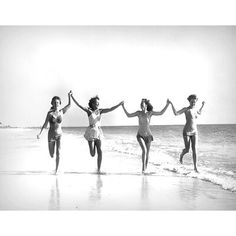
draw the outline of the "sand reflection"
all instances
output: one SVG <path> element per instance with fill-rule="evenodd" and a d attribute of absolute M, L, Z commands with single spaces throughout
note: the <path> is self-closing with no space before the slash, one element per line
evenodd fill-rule
<path fill-rule="evenodd" d="M 141 200 L 144 201 L 148 200 L 149 187 L 148 182 L 148 177 L 144 175 L 145 176 L 142 176 L 141 191 Z"/>
<path fill-rule="evenodd" d="M 103 186 L 102 177 L 101 175 L 97 175 L 96 181 L 96 185 L 94 186 L 92 186 L 90 193 L 89 199 L 93 201 L 97 201 L 101 200 L 102 196 L 102 188 Z"/>
<path fill-rule="evenodd" d="M 59 183 L 58 178 L 59 177 L 55 176 L 55 180 L 53 182 L 51 189 L 49 203 L 49 210 L 60 210 L 60 196 Z"/>

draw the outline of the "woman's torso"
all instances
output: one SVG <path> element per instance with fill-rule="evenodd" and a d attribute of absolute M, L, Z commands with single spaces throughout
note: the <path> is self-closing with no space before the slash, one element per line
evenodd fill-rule
<path fill-rule="evenodd" d="M 152 135 L 150 128 L 150 124 L 151 116 L 152 113 L 151 112 L 147 112 L 145 113 L 141 111 L 140 111 L 138 115 L 139 123 L 139 125 L 138 134 L 142 136 L 147 136 Z"/>
<path fill-rule="evenodd" d="M 196 109 L 192 108 L 187 108 L 186 112 L 185 110 L 186 123 L 184 127 L 183 132 L 186 135 L 192 135 L 197 134 L 197 123 L 196 121 L 197 117 L 197 113 Z"/>
<path fill-rule="evenodd" d="M 101 119 L 101 114 L 99 109 L 98 109 L 94 111 L 91 111 L 91 113 L 88 118 L 89 118 L 89 127 L 93 128 L 96 127 L 100 127 L 101 125 L 100 121 Z"/>
<path fill-rule="evenodd" d="M 60 111 L 51 111 L 49 114 L 49 123 L 50 125 L 49 132 L 54 135 L 61 135 L 62 133 L 61 123 L 62 124 L 63 113 L 60 109 Z"/>

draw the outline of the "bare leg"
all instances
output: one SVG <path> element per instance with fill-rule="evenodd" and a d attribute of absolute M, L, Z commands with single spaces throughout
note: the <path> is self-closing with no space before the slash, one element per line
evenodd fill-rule
<path fill-rule="evenodd" d="M 94 157 L 96 153 L 95 145 L 95 141 L 88 141 L 90 151 L 90 155 Z"/>
<path fill-rule="evenodd" d="M 197 172 L 198 172 L 197 167 L 197 156 L 196 145 L 197 139 L 196 135 L 192 135 L 194 136 L 191 136 L 192 152 L 193 157 L 194 171 Z"/>
<path fill-rule="evenodd" d="M 57 172 L 59 164 L 60 159 L 60 155 L 61 143 L 61 138 L 59 137 L 56 142 L 56 165 L 55 174 Z"/>
<path fill-rule="evenodd" d="M 140 137 L 137 137 L 137 139 L 139 143 L 142 150 L 142 171 L 144 174 L 145 168 L 145 148 L 143 143 Z"/>
<path fill-rule="evenodd" d="M 182 165 L 183 163 L 183 156 L 187 153 L 189 152 L 190 144 L 190 140 L 189 136 L 185 135 L 183 135 L 183 136 L 185 147 L 182 151 L 182 153 L 180 155 L 180 159 L 179 160 Z"/>
<path fill-rule="evenodd" d="M 149 158 L 149 154 L 151 143 L 151 141 L 147 142 L 145 142 L 147 152 L 146 150 L 146 157 L 145 166 L 145 170 L 147 167 Z"/>
<path fill-rule="evenodd" d="M 100 172 L 100 171 L 102 160 L 102 155 L 101 144 L 101 140 L 96 139 L 94 143 L 95 143 L 95 147 L 97 148 L 97 155 L 98 153 L 97 162 L 97 170 L 99 174 Z"/>
<path fill-rule="evenodd" d="M 49 152 L 52 159 L 54 155 L 55 145 L 55 141 L 49 141 L 48 144 Z"/>

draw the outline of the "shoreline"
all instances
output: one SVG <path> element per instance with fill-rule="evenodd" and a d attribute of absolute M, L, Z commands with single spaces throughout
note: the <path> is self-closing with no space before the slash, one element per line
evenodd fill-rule
<path fill-rule="evenodd" d="M 236 209 L 236 194 L 222 189 L 218 186 L 212 184 L 201 180 L 176 176 L 174 174 L 169 176 L 157 175 L 142 175 L 139 173 L 112 173 L 110 172 L 98 175 L 94 172 L 77 172 L 71 171 L 67 172 L 59 171 L 58 175 L 54 175 L 49 172 L 33 172 L 19 171 L 17 172 L 10 172 L 6 173 L 0 172 L 0 184 L 1 188 L 0 199 L 0 210 L 83 210 L 96 210 L 146 210 L 150 211 L 163 210 L 223 210 L 231 211 Z"/>

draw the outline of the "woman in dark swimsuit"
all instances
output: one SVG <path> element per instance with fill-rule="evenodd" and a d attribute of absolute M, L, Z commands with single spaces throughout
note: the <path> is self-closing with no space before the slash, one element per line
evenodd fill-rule
<path fill-rule="evenodd" d="M 51 108 L 47 114 L 45 121 L 42 127 L 40 132 L 37 136 L 38 140 L 43 130 L 43 129 L 47 127 L 47 126 L 49 122 L 50 126 L 48 133 L 48 145 L 50 156 L 53 158 L 55 150 L 55 145 L 56 147 L 56 166 L 55 173 L 57 172 L 59 164 L 60 156 L 61 141 L 62 131 L 61 125 L 63 116 L 69 108 L 71 103 L 71 90 L 68 94 L 68 103 L 64 108 L 60 109 L 61 101 L 61 100 L 58 96 L 54 96 L 52 99 L 51 103 L 52 107 Z"/>
<path fill-rule="evenodd" d="M 201 108 L 198 110 L 196 110 L 195 105 L 197 101 L 197 96 L 193 94 L 194 95 L 191 95 L 187 98 L 189 102 L 190 106 L 182 108 L 181 110 L 177 111 L 176 110 L 172 103 L 170 102 L 172 106 L 173 112 L 176 116 L 184 113 L 186 118 L 186 123 L 183 130 L 183 136 L 185 147 L 180 155 L 180 162 L 182 165 L 184 155 L 189 152 L 190 147 L 190 143 L 191 143 L 193 156 L 194 172 L 198 172 L 197 167 L 197 152 L 196 150 L 198 133 L 196 120 L 198 116 L 198 114 L 199 116 L 205 103 L 203 100 Z"/>

